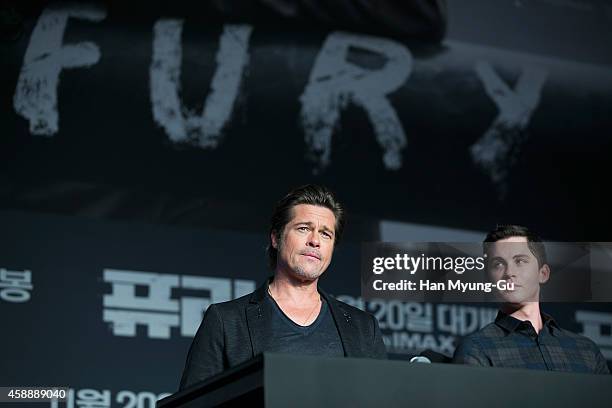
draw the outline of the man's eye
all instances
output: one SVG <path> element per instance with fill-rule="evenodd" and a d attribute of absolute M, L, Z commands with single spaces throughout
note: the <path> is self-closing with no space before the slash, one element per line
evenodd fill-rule
<path fill-rule="evenodd" d="M 323 232 L 322 234 L 324 238 L 329 239 L 333 238 L 332 237 L 331 234 L 327 233 L 328 232 Z"/>
<path fill-rule="evenodd" d="M 308 229 L 308 227 L 302 226 L 297 228 L 299 229 L 297 230 L 302 231 L 307 231 Z"/>
<path fill-rule="evenodd" d="M 518 259 L 516 263 L 519 265 L 525 264 L 528 263 L 527 260 L 523 259 Z"/>

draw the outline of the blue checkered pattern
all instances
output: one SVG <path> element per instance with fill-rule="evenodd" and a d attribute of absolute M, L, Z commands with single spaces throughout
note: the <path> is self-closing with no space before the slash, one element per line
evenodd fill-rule
<path fill-rule="evenodd" d="M 489 324 L 480 330 L 464 338 L 460 345 L 456 349 L 453 362 L 472 365 L 545 370 L 587 373 L 609 374 L 609 370 L 605 359 L 595 344 L 586 337 L 570 332 L 559 327 L 552 317 L 542 313 L 544 328 L 537 334 L 530 321 L 521 321 L 500 311 L 494 323 Z"/>

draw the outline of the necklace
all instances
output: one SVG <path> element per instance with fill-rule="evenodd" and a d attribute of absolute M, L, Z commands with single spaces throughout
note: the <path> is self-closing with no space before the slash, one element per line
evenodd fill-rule
<path fill-rule="evenodd" d="M 315 304 L 305 320 L 299 325 L 304 326 L 306 326 L 306 324 L 310 319 L 320 302 L 321 302 L 321 297 L 319 293 L 319 297 L 318 300 Z M 270 286 L 268 286 L 268 293 L 277 304 L 278 306 L 278 303 L 275 298 L 271 291 Z"/>

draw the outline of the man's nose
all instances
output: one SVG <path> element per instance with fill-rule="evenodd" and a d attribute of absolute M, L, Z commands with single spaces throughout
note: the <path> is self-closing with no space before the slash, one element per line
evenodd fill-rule
<path fill-rule="evenodd" d="M 308 238 L 307 245 L 318 248 L 319 246 L 320 248 L 320 243 L 318 234 L 316 231 L 312 231 L 308 236 Z"/>
<path fill-rule="evenodd" d="M 504 277 L 509 278 L 516 277 L 516 270 L 515 268 L 511 263 L 504 268 Z"/>

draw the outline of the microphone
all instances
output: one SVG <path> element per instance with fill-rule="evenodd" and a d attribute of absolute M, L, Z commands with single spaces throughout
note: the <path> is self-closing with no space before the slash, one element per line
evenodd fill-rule
<path fill-rule="evenodd" d="M 424 363 L 431 364 L 431 360 L 428 358 L 424 356 L 419 355 L 419 356 L 412 357 L 409 361 L 411 362 L 409 363 Z"/>

